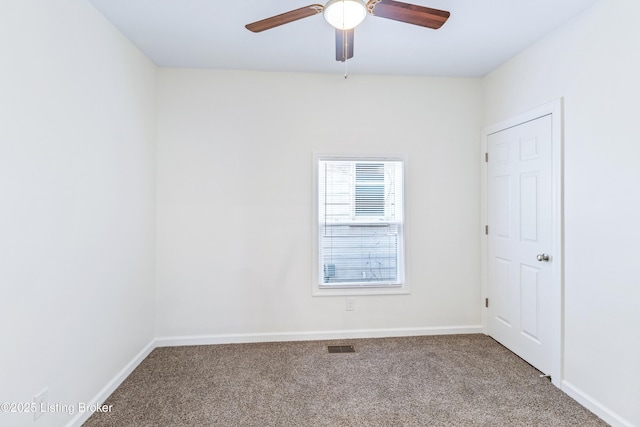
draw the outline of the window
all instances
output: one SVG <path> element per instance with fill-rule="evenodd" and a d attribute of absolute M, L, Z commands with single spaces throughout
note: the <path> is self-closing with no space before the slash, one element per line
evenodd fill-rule
<path fill-rule="evenodd" d="M 357 289 L 404 290 L 403 235 L 403 161 L 399 159 L 379 158 L 354 159 L 350 158 L 320 157 L 317 161 L 317 255 L 318 265 L 317 290 L 352 290 Z"/>

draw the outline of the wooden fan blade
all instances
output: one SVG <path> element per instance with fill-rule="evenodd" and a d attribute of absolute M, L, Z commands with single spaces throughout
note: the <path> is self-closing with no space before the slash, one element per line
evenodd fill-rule
<path fill-rule="evenodd" d="M 370 0 L 367 5 L 372 14 L 376 16 L 416 25 L 429 28 L 436 29 L 440 28 L 447 20 L 450 16 L 450 12 L 391 0 Z"/>
<path fill-rule="evenodd" d="M 353 57 L 354 49 L 354 29 L 343 30 L 335 29 L 336 41 L 336 60 L 343 62 Z"/>
<path fill-rule="evenodd" d="M 245 27 L 249 30 L 256 33 L 301 19 L 312 16 L 322 12 L 324 7 L 318 4 L 314 4 L 297 9 L 252 23 L 246 25 Z"/>

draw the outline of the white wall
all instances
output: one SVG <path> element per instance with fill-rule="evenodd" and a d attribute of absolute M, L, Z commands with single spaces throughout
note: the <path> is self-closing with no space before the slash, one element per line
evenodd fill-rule
<path fill-rule="evenodd" d="M 155 156 L 155 67 L 130 44 L 85 0 L 3 0 L 0 5 L 0 290 L 0 345 L 0 402 L 32 402 L 35 394 L 48 387 L 48 403 L 66 405 L 88 402 L 154 338 Z M 39 426 L 60 426 L 78 414 L 48 413 L 37 421 Z M 33 425 L 33 414 L 1 414 L 0 425 Z"/>
<path fill-rule="evenodd" d="M 396 329 L 389 334 L 411 333 L 426 328 L 480 326 L 479 263 L 479 150 L 478 137 L 481 126 L 481 80 L 371 76 L 351 76 L 346 82 L 341 75 L 325 75 L 165 69 L 159 71 L 158 115 L 157 328 L 159 338 L 205 336 L 204 342 L 231 340 L 245 334 L 265 339 L 329 332 L 350 334 L 354 331 Z M 407 250 L 411 295 L 356 297 L 355 312 L 345 312 L 345 297 L 312 297 L 312 151 L 392 152 L 407 153 Z"/>
<path fill-rule="evenodd" d="M 640 93 L 640 27 L 636 24 L 640 11 L 640 2 L 633 0 L 602 0 L 575 20 L 492 73 L 485 80 L 485 124 L 489 125 L 556 98 L 564 97 L 565 129 L 565 287 L 564 389 L 616 424 L 640 425 L 640 308 L 640 145 L 637 134 Z"/>
<path fill-rule="evenodd" d="M 154 331 L 161 338 L 204 336 L 205 340 L 335 333 L 400 334 L 480 324 L 479 247 L 479 129 L 561 96 L 565 98 L 565 390 L 614 423 L 640 426 L 639 310 L 640 210 L 640 150 L 634 130 L 640 93 L 640 31 L 632 18 L 640 14 L 640 4 L 633 0 L 605 0 L 484 79 L 484 119 L 480 80 L 404 77 L 319 75 L 160 69 L 158 85 L 158 169 L 156 174 L 156 68 L 123 38 L 84 0 L 5 0 L 0 7 L 0 239 L 0 340 L 0 402 L 29 402 L 41 389 L 49 388 L 49 402 L 64 404 L 89 401 L 154 339 Z M 344 297 L 311 297 L 312 151 L 395 152 L 407 154 L 407 244 L 410 296 L 356 297 L 356 312 L 345 312 Z M 0 424 L 32 425 L 32 414 L 0 414 Z M 37 422 L 41 426 L 65 424 L 72 414 L 47 414 Z"/>

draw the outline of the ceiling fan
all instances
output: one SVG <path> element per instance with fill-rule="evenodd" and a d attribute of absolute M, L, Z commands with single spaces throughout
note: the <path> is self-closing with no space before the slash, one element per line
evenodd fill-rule
<path fill-rule="evenodd" d="M 245 25 L 248 30 L 256 33 L 298 20 L 322 13 L 329 24 L 335 27 L 336 41 L 336 60 L 343 62 L 353 57 L 354 28 L 363 21 L 367 14 L 433 29 L 438 29 L 446 22 L 450 15 L 448 11 L 439 10 L 392 0 L 369 0 L 365 4 L 365 0 L 330 0 L 325 6 L 314 4 L 287 12 Z"/>

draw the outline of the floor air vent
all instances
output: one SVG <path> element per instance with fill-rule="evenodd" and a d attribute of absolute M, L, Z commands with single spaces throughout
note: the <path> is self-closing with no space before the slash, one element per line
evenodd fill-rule
<path fill-rule="evenodd" d="M 327 348 L 328 353 L 355 353 L 355 346 L 353 345 L 328 345 Z"/>

